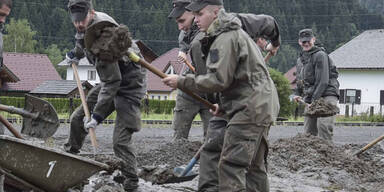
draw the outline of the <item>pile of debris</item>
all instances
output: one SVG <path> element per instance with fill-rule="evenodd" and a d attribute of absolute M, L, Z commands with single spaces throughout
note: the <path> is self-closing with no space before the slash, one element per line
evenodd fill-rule
<path fill-rule="evenodd" d="M 269 164 L 270 166 L 270 173 L 275 176 L 286 177 L 287 172 L 319 180 L 324 180 L 324 183 L 331 183 L 333 190 L 338 190 L 359 191 L 374 188 L 384 183 L 384 173 L 379 170 L 384 170 L 384 150 L 378 146 L 376 146 L 359 156 L 353 156 L 352 153 L 364 146 L 356 145 L 348 145 L 338 146 L 314 136 L 308 135 L 298 135 L 292 138 L 277 140 L 270 148 Z"/>

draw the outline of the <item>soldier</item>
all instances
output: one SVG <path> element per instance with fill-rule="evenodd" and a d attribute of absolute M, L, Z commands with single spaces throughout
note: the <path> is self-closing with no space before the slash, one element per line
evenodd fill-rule
<path fill-rule="evenodd" d="M 221 103 L 213 113 L 220 116 L 222 110 L 228 121 L 223 147 L 219 163 L 219 192 L 247 191 L 269 191 L 269 187 L 265 164 L 268 149 L 267 142 L 267 136 L 269 128 L 277 116 L 279 109 L 279 103 L 276 90 L 263 60 L 260 50 L 247 33 L 242 30 L 240 20 L 233 15 L 225 12 L 222 0 L 195 0 L 186 8 L 194 12 L 196 23 L 206 36 L 201 40 L 202 51 L 206 60 L 207 74 L 198 76 L 190 75 L 182 76 L 170 75 L 162 81 L 173 88 L 179 87 L 209 93 L 219 92 Z"/>
<path fill-rule="evenodd" d="M 215 116 L 210 120 L 207 132 L 206 141 L 200 155 L 200 162 L 198 190 L 200 192 L 207 192 L 218 191 L 219 183 L 219 179 L 218 166 L 222 149 L 227 121 L 225 118 Z M 255 41 L 261 50 L 270 51 L 274 56 L 279 48 L 281 39 L 278 26 L 274 18 L 270 16 L 266 15 L 243 14 L 231 13 L 241 20 L 243 30 L 248 33 L 251 38 Z M 202 49 L 195 42 L 192 46 L 191 50 Z M 220 100 L 216 98 L 216 103 L 220 103 Z M 267 42 L 268 39 L 270 43 Z M 199 48 L 194 48 L 196 46 Z"/>
<path fill-rule="evenodd" d="M 188 139 L 189 132 L 192 124 L 192 122 L 196 115 L 199 114 L 203 123 L 204 136 L 207 130 L 209 120 L 212 116 L 207 107 L 194 99 L 180 90 L 178 92 L 176 99 L 176 105 L 174 111 L 174 118 L 172 123 L 172 127 L 174 131 L 174 139 Z M 194 18 L 192 12 L 185 10 L 185 7 L 190 4 L 191 0 L 173 0 L 173 5 L 174 7 L 168 17 L 176 20 L 178 27 L 180 31 L 179 40 L 179 53 L 178 58 L 179 62 L 184 63 L 187 59 L 187 54 L 191 47 L 191 43 L 196 37 L 199 38 L 199 30 L 196 24 L 193 22 Z M 196 75 L 203 73 L 204 75 L 206 70 L 205 67 L 202 69 L 195 64 L 195 62 L 191 62 L 196 69 Z M 190 68 L 183 74 L 190 74 L 194 73 Z M 208 97 L 203 94 L 200 94 L 201 97 L 206 98 Z"/>
<path fill-rule="evenodd" d="M 101 81 L 100 86 L 91 91 L 92 98 L 95 99 L 95 94 L 98 97 L 92 113 L 91 120 L 85 120 L 84 130 L 81 125 L 75 126 L 71 126 L 70 136 L 68 142 L 65 146 L 67 150 L 76 152 L 80 149 L 89 128 L 94 128 L 106 118 L 115 109 L 117 113 L 113 137 L 113 148 L 116 156 L 120 158 L 124 161 L 124 165 L 121 171 L 126 178 L 123 184 L 125 191 L 137 191 L 138 185 L 138 177 L 136 171 L 136 158 L 134 150 L 131 144 L 131 140 L 133 133 L 141 129 L 140 109 L 141 101 L 146 92 L 146 70 L 138 64 L 131 61 L 126 56 L 122 56 L 116 60 L 112 58 L 108 51 L 97 54 L 92 50 L 92 45 L 101 45 L 104 43 L 98 42 L 101 38 L 108 37 L 110 28 L 119 26 L 116 21 L 105 13 L 94 11 L 91 0 L 69 0 L 68 6 L 73 23 L 77 31 L 76 37 L 77 41 L 76 46 L 69 57 L 76 60 L 86 56 L 90 62 L 96 66 L 96 69 Z M 137 54 L 140 54 L 138 47 L 133 43 L 129 49 Z M 99 39 L 90 36 L 92 31 L 87 31 L 89 29 L 101 34 Z M 97 40 L 90 41 L 92 38 Z M 77 123 L 81 123 L 77 119 Z"/>
<path fill-rule="evenodd" d="M 337 106 L 339 94 L 338 70 L 326 53 L 324 48 L 315 45 L 316 39 L 311 29 L 304 29 L 299 32 L 299 38 L 298 43 L 303 48 L 297 61 L 297 87 L 294 99 L 297 101 L 303 97 L 303 100 L 309 104 L 323 97 L 325 101 Z M 306 116 L 304 119 L 304 127 L 305 133 L 308 133 L 312 135 L 318 136 L 326 140 L 332 141 L 335 116 L 327 117 L 318 117 L 320 118 Z"/>
<path fill-rule="evenodd" d="M 10 14 L 12 7 L 12 0 L 0 0 L 0 71 L 3 65 L 3 39 L 2 32 L 4 28 L 5 20 L 6 22 L 6 17 Z M 4 188 L 4 175 L 1 175 L 0 173 L 0 192 L 2 192 L 4 191 L 3 186 Z M 0 124 L 0 135 L 4 134 L 5 130 L 4 129 L 4 125 L 2 124 Z"/>

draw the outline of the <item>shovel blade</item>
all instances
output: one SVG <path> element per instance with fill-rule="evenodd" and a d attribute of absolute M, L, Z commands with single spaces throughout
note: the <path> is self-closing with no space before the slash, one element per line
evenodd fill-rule
<path fill-rule="evenodd" d="M 52 136 L 57 130 L 60 124 L 56 111 L 52 105 L 48 102 L 44 100 L 34 96 L 26 94 L 25 99 L 25 110 L 31 113 L 35 113 L 39 114 L 37 119 L 25 117 L 23 119 L 23 123 L 21 133 L 34 137 L 39 138 L 47 138 Z"/>

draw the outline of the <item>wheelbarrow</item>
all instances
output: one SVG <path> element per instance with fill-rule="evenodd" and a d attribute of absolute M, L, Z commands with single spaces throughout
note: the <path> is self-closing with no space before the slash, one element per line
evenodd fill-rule
<path fill-rule="evenodd" d="M 25 187 L 35 191 L 58 192 L 64 192 L 68 189 L 82 182 L 94 174 L 102 170 L 109 169 L 108 165 L 85 158 L 73 155 L 62 151 L 41 146 L 36 146 L 26 141 L 2 135 L 4 136 L 0 136 L 0 171 L 7 176 L 5 177 L 17 181 Z"/>
<path fill-rule="evenodd" d="M 52 105 L 48 102 L 44 100 L 34 96 L 27 94 L 25 96 L 25 109 L 22 109 L 11 106 L 4 105 L 0 104 L 0 111 L 5 111 L 14 114 L 18 114 L 23 116 L 23 123 L 21 133 L 34 137 L 39 138 L 47 138 L 52 136 L 57 130 L 60 124 L 56 111 Z"/>

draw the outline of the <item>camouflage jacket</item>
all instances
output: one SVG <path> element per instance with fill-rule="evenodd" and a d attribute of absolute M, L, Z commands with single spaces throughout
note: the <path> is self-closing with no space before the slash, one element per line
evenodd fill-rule
<path fill-rule="evenodd" d="M 270 126 L 277 116 L 279 111 L 279 102 L 277 92 L 264 61 L 259 48 L 246 32 L 241 29 L 241 23 L 239 19 L 233 15 L 226 13 L 223 8 L 219 13 L 218 17 L 209 27 L 205 36 L 201 41 L 202 51 L 206 58 L 207 74 L 196 76 L 189 74 L 178 79 L 178 87 L 187 88 L 196 91 L 200 91 L 209 93 L 220 92 L 221 107 L 225 112 L 230 121 L 229 124 L 254 124 L 265 127 Z"/>
<path fill-rule="evenodd" d="M 310 50 L 301 52 L 300 56 L 297 61 L 297 84 L 296 95 L 304 96 L 304 101 L 308 103 L 312 103 L 313 101 L 325 96 L 334 96 L 339 97 L 339 91 L 338 72 L 332 60 L 328 56 L 324 49 L 316 46 L 315 46 Z"/>

